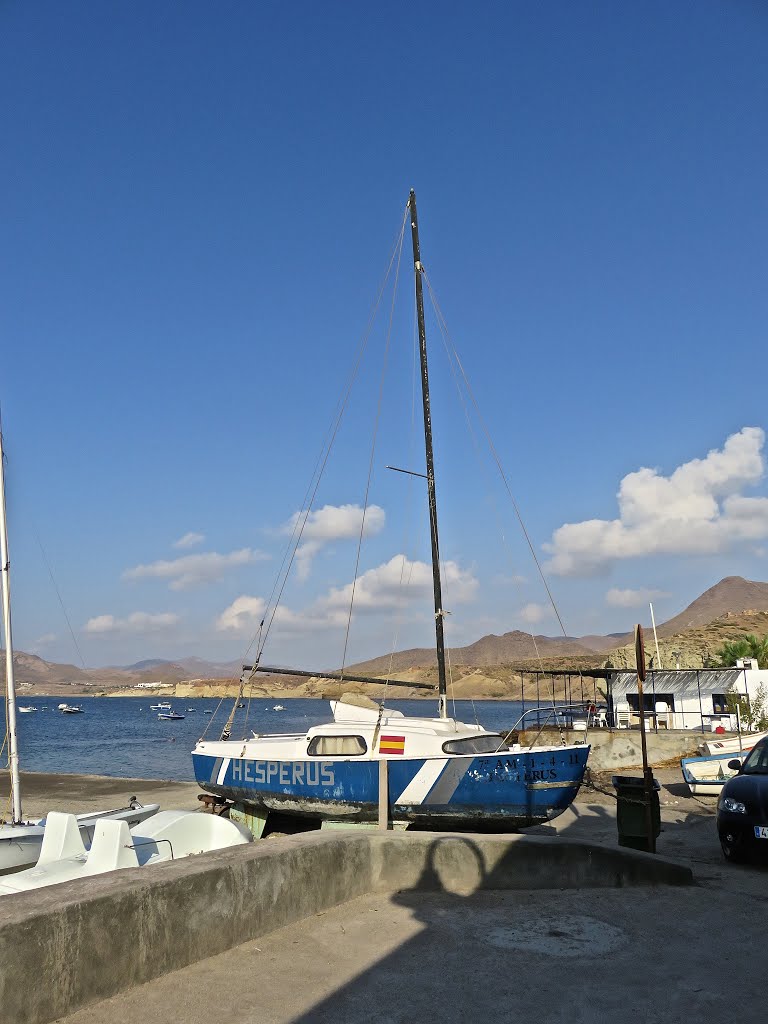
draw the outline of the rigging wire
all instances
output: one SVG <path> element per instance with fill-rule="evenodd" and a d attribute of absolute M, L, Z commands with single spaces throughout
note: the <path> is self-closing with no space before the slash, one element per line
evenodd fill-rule
<path fill-rule="evenodd" d="M 466 388 L 473 405 L 510 500 L 534 562 L 564 637 L 568 636 L 560 614 L 542 568 L 524 521 L 517 502 L 514 496 L 499 456 L 495 447 L 458 353 L 450 337 L 445 320 L 425 269 L 424 274 L 438 320 L 444 327 L 446 337 L 452 351 Z"/>
<path fill-rule="evenodd" d="M 567 633 L 524 522 L 518 505 L 515 499 L 489 431 L 480 410 L 457 350 L 451 339 L 447 324 L 426 270 L 424 268 L 424 276 L 448 359 L 454 381 L 456 385 L 478 462 L 482 467 L 476 437 L 455 368 L 457 366 L 476 413 L 528 546 L 563 634 L 567 638 Z M 562 728 L 557 716 L 554 677 L 550 675 L 552 706 L 555 720 L 559 730 L 561 742 L 566 743 Z M 543 661 L 535 635 L 530 633 L 540 670 L 544 672 Z M 499 520 L 498 511 L 491 494 L 493 507 Z M 502 528 L 502 542 L 506 548 L 506 538 Z M 541 727 L 536 738 L 541 734 Z"/>
<path fill-rule="evenodd" d="M 368 318 L 349 377 L 337 403 L 306 490 L 301 512 L 294 517 L 293 529 L 285 547 L 280 567 L 277 573 L 260 623 L 246 650 L 246 658 L 256 644 L 256 655 L 248 680 L 253 688 L 253 680 L 273 625 L 278 608 L 325 470 L 365 354 L 372 330 L 396 256 L 401 247 L 408 211 L 407 203 L 400 228 L 390 254 L 387 267 Z M 204 738 L 226 697 L 222 696 L 201 737 Z M 241 675 L 241 692 L 244 681 Z"/>
<path fill-rule="evenodd" d="M 386 703 L 390 678 L 394 670 L 394 657 L 398 646 L 400 631 L 404 620 L 405 602 L 405 589 L 410 586 L 415 558 L 410 559 L 407 582 L 404 583 L 405 570 L 409 560 L 407 556 L 414 490 L 414 480 L 410 476 L 407 483 L 403 538 L 403 556 L 399 581 L 395 625 L 390 651 L 389 662 L 382 699 L 382 708 Z M 416 402 L 416 389 L 418 358 L 418 329 L 416 308 L 414 303 L 412 355 L 411 396 L 411 413 L 409 439 L 409 464 L 412 464 L 413 454 L 415 446 Z"/>
<path fill-rule="evenodd" d="M 394 312 L 398 283 L 404 236 L 405 219 L 402 227 L 394 279 L 392 297 L 381 372 L 367 478 L 364 497 L 363 510 L 357 548 L 355 566 L 352 584 L 340 675 L 342 684 L 346 662 L 356 588 L 357 584 L 361 552 L 373 470 L 383 399 L 383 394 L 389 355 Z"/>
<path fill-rule="evenodd" d="M 380 288 L 362 340 L 356 362 L 328 442 L 327 448 L 323 456 L 320 470 L 307 507 L 303 514 L 303 519 L 294 543 L 289 562 L 264 634 L 263 642 L 257 652 L 257 663 L 262 653 L 272 627 L 277 610 L 299 545 L 324 471 L 354 384 L 358 374 L 363 355 L 367 347 L 374 321 L 391 271 L 395 256 L 401 245 L 401 239 L 404 232 L 408 209 L 406 205 L 397 242 L 393 250 L 385 276 Z"/>

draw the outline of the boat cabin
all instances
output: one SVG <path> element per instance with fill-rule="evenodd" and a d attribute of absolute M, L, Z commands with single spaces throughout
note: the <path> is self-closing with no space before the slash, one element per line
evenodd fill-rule
<path fill-rule="evenodd" d="M 245 742 L 249 752 L 258 747 L 260 757 L 275 759 L 348 757 L 366 759 L 374 759 L 404 756 L 466 755 L 495 753 L 510 749 L 499 734 L 489 732 L 480 726 L 461 723 L 452 719 L 407 717 L 398 711 L 384 708 L 381 713 L 376 709 L 331 700 L 334 721 L 311 727 L 306 734 L 255 735 Z"/>

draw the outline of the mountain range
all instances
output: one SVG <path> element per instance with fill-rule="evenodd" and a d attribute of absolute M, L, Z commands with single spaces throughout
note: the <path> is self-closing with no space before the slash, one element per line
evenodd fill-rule
<path fill-rule="evenodd" d="M 241 669 L 240 662 L 213 662 L 194 657 L 185 657 L 173 660 L 151 659 L 138 661 L 130 665 L 93 669 L 79 668 L 73 665 L 50 663 L 35 655 L 17 651 L 14 656 L 17 685 L 21 691 L 54 694 L 71 691 L 72 686 L 83 692 L 101 692 L 153 682 L 178 683 L 188 680 L 238 680 Z M 768 602 L 768 584 L 731 576 L 722 580 L 699 596 L 680 613 L 657 627 L 660 640 L 682 637 L 680 642 L 661 645 L 667 650 L 700 651 L 724 640 L 750 630 L 768 629 Z M 536 636 L 515 630 L 500 635 L 486 635 L 468 646 L 450 649 L 450 663 L 458 668 L 496 668 L 509 665 L 534 667 L 539 657 L 562 664 L 569 659 L 580 666 L 604 664 L 609 652 L 617 652 L 631 641 L 632 633 L 603 636 L 563 637 Z M 350 667 L 347 671 L 369 675 L 406 673 L 418 668 L 428 670 L 436 666 L 435 651 L 429 648 L 417 648 L 377 657 Z M 623 655 L 611 654 L 613 664 L 623 663 Z"/>

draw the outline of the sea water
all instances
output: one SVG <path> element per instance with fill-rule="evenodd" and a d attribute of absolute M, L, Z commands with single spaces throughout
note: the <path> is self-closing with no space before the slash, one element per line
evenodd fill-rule
<path fill-rule="evenodd" d="M 21 771 L 85 774 L 167 780 L 194 781 L 190 752 L 199 738 L 218 739 L 233 705 L 232 699 L 204 698 L 193 699 L 153 697 L 125 698 L 69 697 L 69 703 L 83 708 L 83 714 L 65 714 L 57 709 L 63 697 L 22 697 L 20 704 L 39 708 L 36 712 L 17 715 Z M 237 709 L 232 736 L 238 738 L 256 733 L 301 733 L 332 718 L 328 700 L 301 698 L 263 698 L 244 701 L 245 707 Z M 449 703 L 449 713 L 465 723 L 480 724 L 491 732 L 513 728 L 523 711 L 519 701 L 463 700 Z M 391 700 L 387 705 L 408 715 L 429 717 L 437 714 L 435 700 Z M 185 716 L 183 720 L 161 720 L 149 706 L 165 699 L 171 703 L 174 711 Z M 274 711 L 274 705 L 284 705 L 284 710 Z"/>

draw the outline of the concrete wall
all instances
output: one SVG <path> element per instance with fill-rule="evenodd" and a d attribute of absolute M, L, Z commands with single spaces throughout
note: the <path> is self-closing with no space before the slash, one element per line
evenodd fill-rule
<path fill-rule="evenodd" d="M 81 1007 L 371 891 L 443 889 L 467 895 L 479 888 L 508 889 L 684 884 L 692 882 L 690 869 L 649 855 L 562 839 L 416 833 L 317 833 L 265 842 L 149 868 L 130 870 L 61 885 L 0 900 L 0 1024 L 43 1024 Z"/>
<path fill-rule="evenodd" d="M 591 747 L 588 765 L 592 771 L 606 771 L 638 767 L 642 765 L 641 739 L 639 730 L 614 730 L 593 728 L 588 731 L 586 741 Z M 657 732 L 646 732 L 646 740 L 650 765 L 661 765 L 697 753 L 697 744 L 705 738 L 713 739 L 712 734 L 703 734 L 699 732 L 668 730 L 664 729 Z M 585 734 L 565 731 L 563 735 L 568 743 L 583 742 Z M 559 741 L 559 734 L 550 735 L 546 738 L 539 736 L 539 745 Z M 529 732 L 521 735 L 521 743 L 529 743 L 536 739 L 537 733 Z"/>

